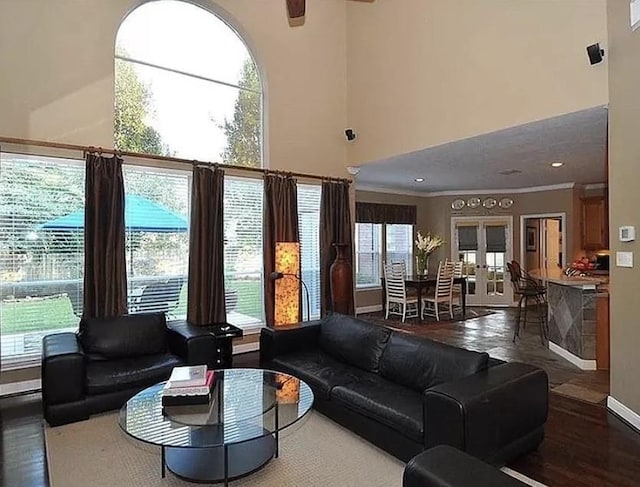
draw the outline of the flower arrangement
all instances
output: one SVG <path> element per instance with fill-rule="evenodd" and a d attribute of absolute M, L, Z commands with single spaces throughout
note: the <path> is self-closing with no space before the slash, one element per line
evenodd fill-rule
<path fill-rule="evenodd" d="M 416 246 L 416 271 L 418 275 L 423 275 L 428 268 L 428 259 L 431 254 L 445 243 L 445 241 L 441 236 L 428 233 L 424 237 L 419 231 L 415 242 Z"/>

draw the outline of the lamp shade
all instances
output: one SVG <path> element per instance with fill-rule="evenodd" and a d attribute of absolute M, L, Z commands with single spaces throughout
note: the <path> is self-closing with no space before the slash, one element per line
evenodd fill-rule
<path fill-rule="evenodd" d="M 282 278 L 275 281 L 275 308 L 274 325 L 279 326 L 297 323 L 300 321 L 300 282 L 298 278 L 300 271 L 300 246 L 298 242 L 277 242 L 275 250 L 275 268 L 277 272 L 284 274 Z"/>

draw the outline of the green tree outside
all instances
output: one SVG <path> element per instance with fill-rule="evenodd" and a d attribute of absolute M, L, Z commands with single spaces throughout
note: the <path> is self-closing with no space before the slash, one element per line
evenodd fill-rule
<path fill-rule="evenodd" d="M 234 165 L 254 167 L 260 167 L 262 162 L 261 149 L 261 82 L 255 64 L 251 58 L 247 58 L 243 65 L 239 84 L 243 89 L 239 90 L 239 94 L 235 104 L 233 119 L 225 121 L 221 126 L 227 138 L 227 145 L 221 156 L 224 163 Z"/>

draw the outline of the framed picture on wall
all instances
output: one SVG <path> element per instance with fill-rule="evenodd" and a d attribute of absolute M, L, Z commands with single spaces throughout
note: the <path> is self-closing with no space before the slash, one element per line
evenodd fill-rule
<path fill-rule="evenodd" d="M 536 243 L 537 235 L 537 231 L 536 227 L 526 226 L 526 250 L 531 252 L 535 252 L 537 248 L 537 241 Z"/>

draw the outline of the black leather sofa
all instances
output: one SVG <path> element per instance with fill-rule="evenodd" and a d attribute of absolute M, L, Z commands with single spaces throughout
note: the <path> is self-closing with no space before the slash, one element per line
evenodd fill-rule
<path fill-rule="evenodd" d="M 260 341 L 262 366 L 291 374 L 307 382 L 315 393 L 314 408 L 405 462 L 424 450 L 440 444 L 448 444 L 490 463 L 502 464 L 536 448 L 543 439 L 548 409 L 548 381 L 546 372 L 534 366 L 522 363 L 507 363 L 491 358 L 485 353 L 478 353 L 398 332 L 348 316 L 332 314 L 322 320 L 279 329 L 262 329 Z"/>
<path fill-rule="evenodd" d="M 44 417 L 50 425 L 54 426 L 86 419 L 92 414 L 118 408 L 139 391 L 168 378 L 174 366 L 210 363 L 215 346 L 215 338 L 205 330 L 184 322 L 168 327 L 164 313 L 147 313 L 100 319 L 81 319 L 78 333 L 59 333 L 49 335 L 43 338 L 42 375 L 42 388 Z"/>

